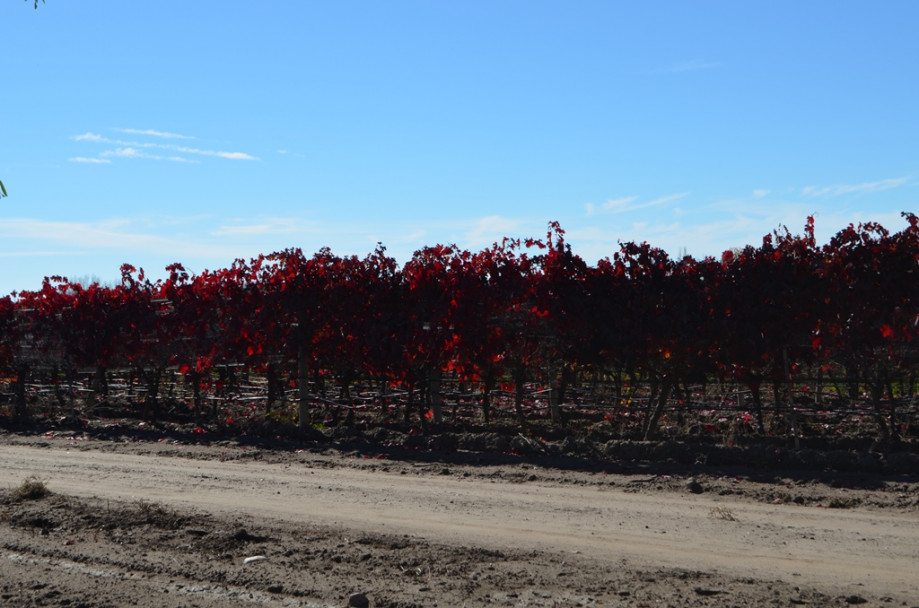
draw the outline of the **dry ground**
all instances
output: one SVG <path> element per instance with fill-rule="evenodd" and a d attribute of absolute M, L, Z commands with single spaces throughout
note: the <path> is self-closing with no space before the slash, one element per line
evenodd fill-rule
<path fill-rule="evenodd" d="M 627 463 L 581 466 L 571 460 L 497 458 L 470 453 L 410 455 L 320 444 L 280 442 L 270 447 L 231 438 L 197 443 L 168 438 L 113 437 L 102 440 L 89 435 L 45 432 L 0 435 L 0 605 L 74 607 L 347 606 L 352 593 L 364 593 L 371 607 L 452 606 L 919 606 L 919 480 L 915 475 L 821 474 Z M 24 497 L 23 481 L 34 474 L 51 493 Z"/>

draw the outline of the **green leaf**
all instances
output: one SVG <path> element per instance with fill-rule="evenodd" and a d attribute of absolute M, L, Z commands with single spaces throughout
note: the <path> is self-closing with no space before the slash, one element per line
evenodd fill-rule
<path fill-rule="evenodd" d="M 8 196 L 7 192 L 1 180 L 0 182 L 0 198 Z"/>

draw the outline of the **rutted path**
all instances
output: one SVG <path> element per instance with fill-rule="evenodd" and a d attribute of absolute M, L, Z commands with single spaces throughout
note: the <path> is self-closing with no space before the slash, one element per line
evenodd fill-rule
<path fill-rule="evenodd" d="M 330 525 L 360 532 L 403 534 L 466 547 L 531 549 L 649 567 L 669 567 L 805 585 L 831 595 L 864 595 L 890 598 L 898 603 L 919 603 L 919 512 L 804 507 L 792 504 L 763 504 L 739 501 L 731 497 L 686 492 L 653 494 L 628 492 L 628 483 L 610 475 L 610 483 L 574 484 L 542 480 L 519 482 L 463 474 L 462 467 L 436 471 L 401 462 L 377 471 L 306 459 L 272 464 L 251 460 L 221 461 L 79 449 L 72 445 L 53 445 L 49 448 L 0 444 L 0 485 L 11 489 L 32 473 L 47 481 L 49 489 L 62 494 L 123 500 L 141 499 L 179 508 L 190 507 L 217 514 L 243 514 L 295 523 Z"/>

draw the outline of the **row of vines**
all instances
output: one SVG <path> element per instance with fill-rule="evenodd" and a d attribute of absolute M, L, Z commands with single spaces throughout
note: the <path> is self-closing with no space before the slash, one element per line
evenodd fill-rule
<path fill-rule="evenodd" d="M 766 417 L 795 409 L 793 387 L 809 382 L 833 388 L 815 400 L 822 411 L 862 406 L 882 439 L 895 440 L 910 428 L 919 355 L 914 339 L 919 331 L 919 216 L 903 213 L 907 226 L 896 234 L 875 223 L 849 226 L 818 247 L 810 217 L 801 236 L 782 229 L 764 237 L 762 244 L 725 252 L 720 259 L 675 258 L 647 244 L 623 243 L 612 256 L 590 266 L 571 250 L 558 223 L 551 223 L 544 239 L 507 239 L 477 253 L 441 245 L 423 248 L 401 267 L 381 246 L 365 257 L 339 257 L 324 248 L 309 258 L 298 248 L 238 261 L 227 269 L 191 274 L 180 264 L 169 265 L 167 278 L 150 281 L 142 270 L 124 264 L 120 285 L 79 284 L 62 277 L 46 278 L 39 290 L 14 293 L 0 299 L 0 379 L 7 411 L 17 419 L 29 418 L 28 387 L 39 376 L 72 386 L 78 377 L 92 378 L 80 399 L 104 402 L 116 375 L 143 386 L 137 406 L 144 417 L 162 415 L 158 405 L 165 379 L 180 376 L 188 388 L 187 406 L 199 419 L 220 414 L 207 406 L 231 372 L 259 378 L 265 388 L 264 411 L 290 400 L 301 425 L 309 424 L 329 385 L 336 386 L 335 403 L 349 406 L 358 403 L 357 386 L 405 395 L 404 413 L 442 422 L 447 381 L 463 388 L 485 424 L 495 417 L 496 395 L 522 426 L 531 414 L 524 396 L 542 386 L 549 421 L 562 425 L 564 408 L 582 387 L 597 382 L 609 388 L 599 405 L 640 420 L 640 435 L 653 437 L 670 407 L 703 387 L 727 383 L 744 388 L 743 408 L 754 431 L 767 433 Z M 629 399 L 630 386 L 645 386 L 641 406 Z"/>

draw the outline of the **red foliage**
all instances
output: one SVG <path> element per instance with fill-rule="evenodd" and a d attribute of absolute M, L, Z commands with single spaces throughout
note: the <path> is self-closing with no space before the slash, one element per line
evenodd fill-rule
<path fill-rule="evenodd" d="M 782 229 L 764 237 L 761 246 L 726 252 L 719 258 L 671 260 L 667 253 L 646 243 L 623 243 L 613 255 L 590 267 L 572 251 L 559 224 L 551 223 L 544 239 L 506 240 L 474 253 L 447 244 L 422 248 L 400 269 L 381 246 L 364 258 L 337 256 L 325 248 L 308 258 L 297 248 L 234 263 L 230 268 L 190 275 L 181 264 L 169 265 L 167 279 L 151 283 L 141 269 L 125 264 L 119 286 L 79 285 L 59 276 L 46 279 L 39 290 L 0 298 L 0 371 L 7 375 L 43 360 L 66 370 L 130 366 L 153 381 L 170 368 L 196 382 L 229 364 L 282 377 L 299 363 L 297 381 L 333 376 L 345 387 L 359 377 L 371 377 L 415 385 L 438 369 L 483 386 L 486 394 L 506 377 L 514 379 L 507 387 L 517 389 L 525 377 L 551 384 L 576 370 L 688 382 L 718 374 L 743 380 L 757 394 L 762 383 L 783 382 L 802 368 L 841 366 L 852 377 L 877 384 L 918 362 L 912 346 L 919 318 L 919 217 L 906 213 L 907 228 L 894 234 L 874 223 L 846 227 L 821 248 L 814 241 L 814 219 L 808 216 L 803 236 Z"/>

